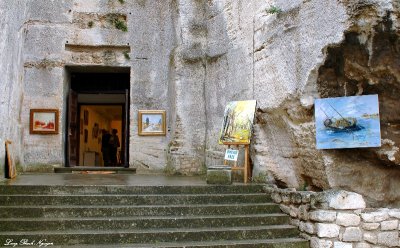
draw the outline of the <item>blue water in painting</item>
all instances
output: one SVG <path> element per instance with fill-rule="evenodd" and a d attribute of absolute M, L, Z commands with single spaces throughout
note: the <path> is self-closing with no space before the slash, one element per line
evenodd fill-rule
<path fill-rule="evenodd" d="M 317 125 L 317 149 L 331 149 L 344 148 L 367 147 L 378 147 L 381 145 L 380 128 L 380 122 L 378 118 L 357 118 L 357 123 L 361 130 L 353 131 L 346 131 L 336 132 L 326 128 L 323 124 L 321 125 Z"/>

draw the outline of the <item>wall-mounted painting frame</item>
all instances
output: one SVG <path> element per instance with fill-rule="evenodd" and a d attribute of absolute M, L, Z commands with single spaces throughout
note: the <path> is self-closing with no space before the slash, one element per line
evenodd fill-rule
<path fill-rule="evenodd" d="M 138 135 L 143 136 L 165 136 L 166 134 L 166 111 L 164 110 L 139 110 L 138 113 Z"/>
<path fill-rule="evenodd" d="M 89 111 L 88 110 L 84 110 L 84 125 L 88 125 L 89 123 Z"/>
<path fill-rule="evenodd" d="M 57 109 L 31 109 L 30 112 L 30 134 L 58 134 L 59 130 L 59 110 Z"/>
<path fill-rule="evenodd" d="M 381 147 L 381 141 L 379 107 L 378 95 L 363 95 L 361 96 L 356 96 L 316 99 L 315 102 L 315 115 L 316 137 L 316 145 L 317 149 L 332 149 L 351 148 L 374 147 Z"/>

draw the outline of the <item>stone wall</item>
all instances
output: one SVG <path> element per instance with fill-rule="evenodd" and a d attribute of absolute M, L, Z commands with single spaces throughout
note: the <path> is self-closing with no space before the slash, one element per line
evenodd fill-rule
<path fill-rule="evenodd" d="M 26 6 L 26 1 L 22 0 L 8 1 L 1 0 L 0 3 L 0 29 L 2 34 L 0 38 L 0 115 L 2 119 L 2 123 L 0 126 L 0 171 L 4 173 L 5 157 L 5 141 L 8 140 L 12 141 L 13 150 L 15 157 L 15 163 L 19 164 L 22 152 L 21 147 L 22 142 L 21 138 L 23 131 L 21 124 L 20 114 L 22 106 L 21 104 L 23 91 L 23 74 L 22 70 L 23 46 L 24 37 L 26 32 L 25 24 Z M 0 180 L 4 178 L 4 174 L 0 174 Z"/>
<path fill-rule="evenodd" d="M 297 191 L 294 189 L 280 189 L 275 186 L 267 186 L 263 189 L 269 194 L 275 202 L 280 204 L 281 210 L 291 216 L 291 223 L 299 228 L 304 238 L 310 240 L 311 244 L 311 248 L 331 247 L 336 248 L 362 248 L 385 247 L 400 247 L 400 209 L 390 209 L 386 208 L 376 209 L 366 208 L 366 204 L 362 196 L 359 194 L 342 190 L 331 190 L 322 192 L 302 191 Z"/>

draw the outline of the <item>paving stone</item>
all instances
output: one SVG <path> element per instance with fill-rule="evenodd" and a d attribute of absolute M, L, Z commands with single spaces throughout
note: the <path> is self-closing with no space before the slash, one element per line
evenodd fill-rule
<path fill-rule="evenodd" d="M 363 236 L 364 240 L 368 242 L 373 244 L 377 244 L 378 243 L 378 239 L 377 234 L 376 234 L 372 232 L 364 232 Z"/>
<path fill-rule="evenodd" d="M 318 237 L 320 237 L 325 238 L 323 237 L 330 238 L 335 238 L 339 236 L 340 227 L 338 225 L 334 224 L 317 223 L 316 226 L 316 232 Z"/>
<path fill-rule="evenodd" d="M 343 241 L 353 242 L 360 241 L 361 241 L 362 237 L 362 233 L 360 229 L 357 227 L 349 227 L 347 228 L 346 228 L 343 234 L 343 238 L 342 236 Z"/>
<path fill-rule="evenodd" d="M 310 247 L 313 248 L 332 248 L 333 246 L 333 242 L 329 240 L 320 239 L 316 237 L 312 237 L 310 241 Z"/>
<path fill-rule="evenodd" d="M 334 248 L 353 248 L 352 243 L 338 242 L 334 242 Z"/>
<path fill-rule="evenodd" d="M 336 213 L 335 211 L 321 210 L 317 210 L 309 213 L 309 218 L 312 220 L 320 222 L 331 222 L 335 221 L 336 217 Z"/>
<path fill-rule="evenodd" d="M 378 244 L 381 245 L 385 245 L 389 247 L 395 247 L 399 245 L 399 233 L 396 231 L 392 232 L 382 232 L 378 233 Z"/>
<path fill-rule="evenodd" d="M 300 222 L 299 227 L 300 231 L 306 232 L 306 233 L 310 234 L 314 234 L 315 232 L 315 228 L 313 223 L 307 222 Z"/>
<path fill-rule="evenodd" d="M 370 231 L 371 230 L 375 230 L 379 228 L 380 226 L 380 224 L 378 223 L 363 223 L 362 226 L 363 229 L 366 230 Z"/>
<path fill-rule="evenodd" d="M 393 209 L 388 212 L 389 216 L 395 218 L 400 219 L 400 209 Z"/>
<path fill-rule="evenodd" d="M 371 248 L 371 245 L 367 243 L 356 243 L 354 248 Z"/>
<path fill-rule="evenodd" d="M 341 190 L 342 191 L 338 191 L 331 195 L 331 197 L 328 201 L 328 204 L 330 208 L 337 209 L 364 209 L 366 206 L 366 204 L 362 196 L 362 195 L 352 192 L 345 191 Z"/>
<path fill-rule="evenodd" d="M 393 220 L 389 221 L 385 221 L 381 222 L 381 230 L 384 231 L 389 231 L 398 229 L 399 223 L 399 221 L 397 220 Z"/>
<path fill-rule="evenodd" d="M 357 215 L 356 214 L 344 213 L 338 213 L 337 215 L 336 224 L 344 226 L 358 226 L 360 223 L 361 218 Z"/>

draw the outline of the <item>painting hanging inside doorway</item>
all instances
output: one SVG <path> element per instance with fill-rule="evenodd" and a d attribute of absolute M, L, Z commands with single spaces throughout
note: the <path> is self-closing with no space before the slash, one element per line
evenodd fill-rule
<path fill-rule="evenodd" d="M 315 100 L 315 115 L 316 137 L 316 143 L 317 149 L 331 149 L 346 148 L 369 147 L 381 147 L 380 125 L 378 95 L 366 95 L 364 96 L 358 96 L 318 99 Z"/>

